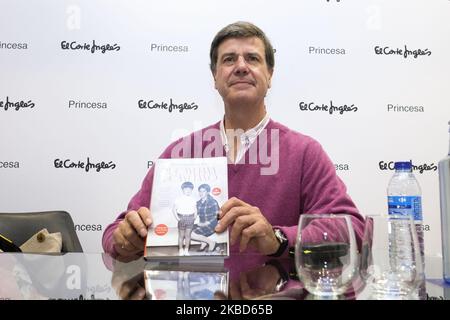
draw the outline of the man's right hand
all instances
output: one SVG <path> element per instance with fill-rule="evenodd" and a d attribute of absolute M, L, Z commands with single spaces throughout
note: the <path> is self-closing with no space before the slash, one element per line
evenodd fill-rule
<path fill-rule="evenodd" d="M 145 245 L 144 240 L 146 237 L 148 228 L 152 223 L 152 218 L 149 209 L 145 207 L 141 207 L 136 211 L 132 210 L 127 213 L 122 221 L 118 225 L 118 226 L 113 233 L 113 239 L 116 252 L 121 256 L 136 256 L 141 255 Z"/>

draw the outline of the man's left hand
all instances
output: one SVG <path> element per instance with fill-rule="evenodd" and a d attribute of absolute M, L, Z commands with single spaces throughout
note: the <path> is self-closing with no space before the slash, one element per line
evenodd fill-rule
<path fill-rule="evenodd" d="M 215 231 L 219 233 L 224 231 L 231 225 L 230 241 L 233 246 L 240 237 L 240 244 L 239 248 L 240 252 L 245 251 L 248 245 L 249 245 L 255 248 L 262 254 L 269 255 L 275 253 L 278 249 L 280 244 L 275 236 L 271 225 L 262 214 L 258 207 L 253 206 L 235 197 L 234 197 L 227 200 L 221 208 L 221 212 L 219 218 L 219 222 L 215 229 Z"/>

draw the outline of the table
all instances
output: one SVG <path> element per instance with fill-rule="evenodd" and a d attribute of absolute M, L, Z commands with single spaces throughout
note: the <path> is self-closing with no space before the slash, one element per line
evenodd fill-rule
<path fill-rule="evenodd" d="M 293 258 L 276 259 L 256 254 L 245 254 L 235 255 L 218 264 L 201 266 L 189 264 L 181 265 L 159 261 L 150 263 L 142 259 L 127 262 L 117 260 L 106 254 L 94 253 L 68 253 L 61 255 L 45 255 L 10 253 L 0 253 L 0 300 L 25 299 L 101 300 L 134 299 L 251 299 L 266 300 L 283 299 L 307 300 L 316 298 L 303 289 L 301 283 L 296 276 Z M 450 300 L 450 286 L 442 282 L 442 259 L 438 257 L 426 257 L 426 266 L 425 299 L 442 300 Z M 339 299 L 366 299 L 368 294 L 363 282 L 356 279 L 355 285 Z"/>

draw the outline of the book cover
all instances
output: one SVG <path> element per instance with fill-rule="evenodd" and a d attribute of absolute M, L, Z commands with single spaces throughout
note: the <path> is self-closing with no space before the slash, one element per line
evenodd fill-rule
<path fill-rule="evenodd" d="M 155 163 L 154 175 L 150 209 L 153 218 L 153 222 L 148 232 L 144 256 L 148 259 L 154 258 L 175 259 L 198 258 L 208 259 L 212 257 L 223 259 L 229 255 L 229 230 L 219 234 L 214 231 L 220 208 L 228 198 L 228 182 L 227 161 L 225 157 L 210 158 L 157 159 Z"/>
<path fill-rule="evenodd" d="M 147 265 L 144 271 L 144 278 L 146 298 L 152 300 L 214 300 L 216 294 L 227 297 L 229 284 L 229 272 L 223 266 L 217 265 L 176 265 L 161 263 L 156 264 L 151 264 Z"/>

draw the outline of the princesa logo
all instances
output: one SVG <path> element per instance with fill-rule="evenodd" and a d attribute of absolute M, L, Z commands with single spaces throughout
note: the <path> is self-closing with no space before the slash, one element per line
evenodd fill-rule
<path fill-rule="evenodd" d="M 389 103 L 391 104 L 387 104 L 387 112 L 396 112 L 415 113 L 419 112 L 421 113 L 425 112 L 425 110 L 424 106 L 418 105 L 407 105 L 393 104 Z"/>
<path fill-rule="evenodd" d="M 10 96 L 6 96 L 6 99 L 2 101 L 1 99 L 0 102 L 0 109 L 4 109 L 6 111 L 10 109 L 17 111 L 28 108 L 30 109 L 34 108 L 35 105 L 32 100 L 28 100 L 27 102 L 23 100 L 13 100 L 8 97 Z"/>
<path fill-rule="evenodd" d="M 338 171 L 349 171 L 350 169 L 350 165 L 347 163 L 335 163 L 334 166 L 335 166 L 335 170 Z"/>
<path fill-rule="evenodd" d="M 0 158 L 0 169 L 16 169 L 20 168 L 20 164 L 19 161 L 9 161 L 1 160 Z"/>
<path fill-rule="evenodd" d="M 27 43 L 7 42 L 1 42 L 0 40 L 0 49 L 17 50 L 24 50 L 28 49 L 28 45 Z"/>
<path fill-rule="evenodd" d="M 77 43 L 77 41 L 67 42 L 69 41 L 62 41 L 61 44 L 61 49 L 63 50 L 88 51 L 92 53 L 93 54 L 96 52 L 100 52 L 104 54 L 109 51 L 118 51 L 122 48 L 117 44 L 116 43 L 112 44 L 99 44 L 94 40 L 93 39 L 92 43 Z"/>
<path fill-rule="evenodd" d="M 181 53 L 185 53 L 189 52 L 189 47 L 186 45 L 181 45 L 165 44 L 161 44 L 151 43 L 150 47 L 150 51 L 153 52 L 170 52 Z"/>
<path fill-rule="evenodd" d="M 309 54 L 320 55 L 344 55 L 346 54 L 346 50 L 343 48 L 325 48 L 313 46 L 309 46 L 308 48 L 308 52 Z"/>

